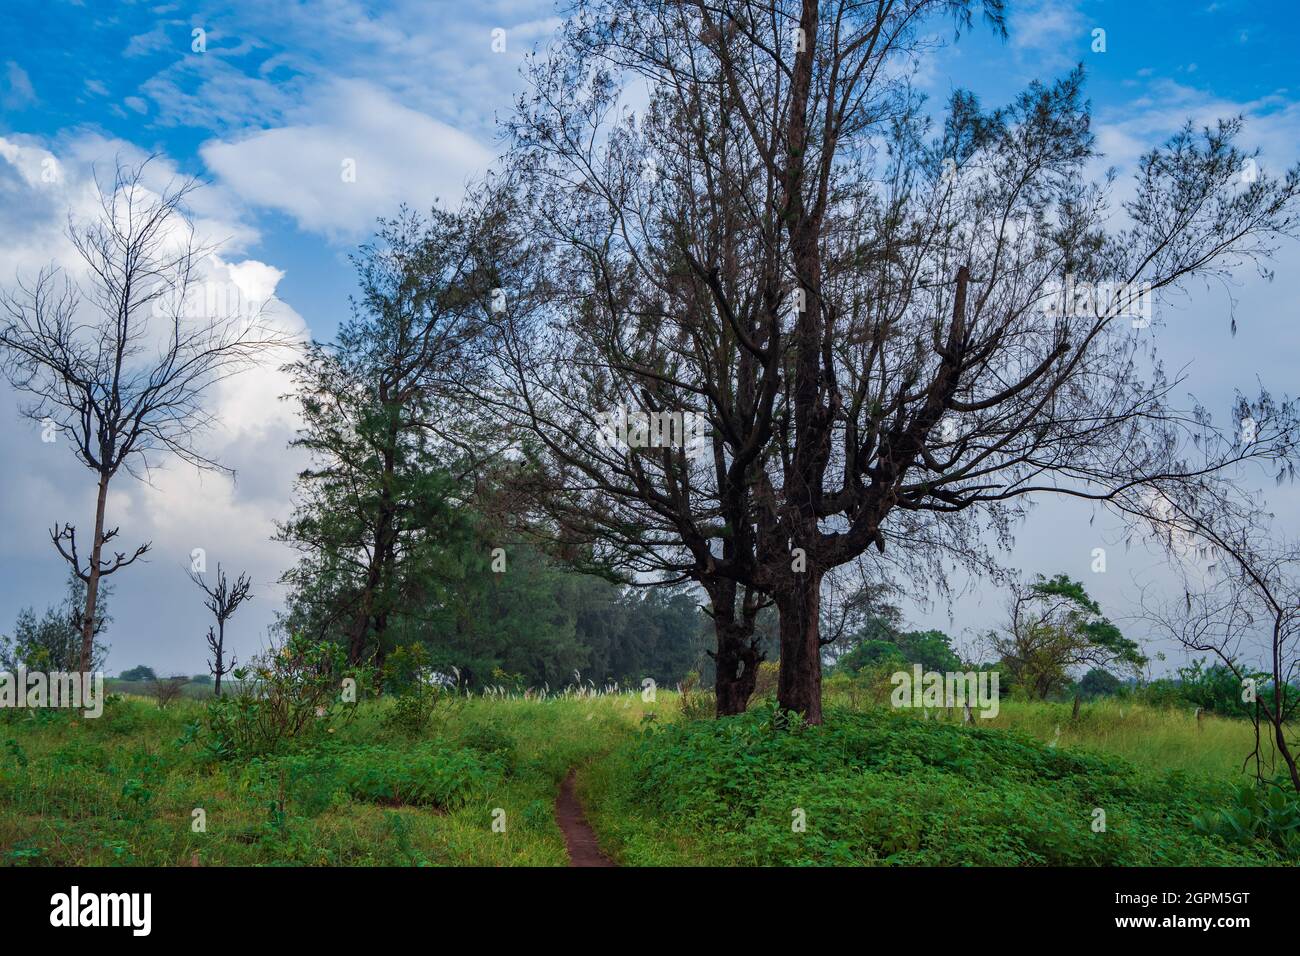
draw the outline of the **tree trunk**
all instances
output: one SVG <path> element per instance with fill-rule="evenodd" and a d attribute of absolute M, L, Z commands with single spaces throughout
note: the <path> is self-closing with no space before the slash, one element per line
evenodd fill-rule
<path fill-rule="evenodd" d="M 807 723 L 818 724 L 822 723 L 821 682 L 821 653 L 819 621 L 821 572 L 810 567 L 801 573 L 794 573 L 785 588 L 775 595 L 780 621 L 780 670 L 778 682 L 778 703 L 782 710 L 801 714 Z"/>
<path fill-rule="evenodd" d="M 82 622 L 82 636 L 79 669 L 82 673 L 89 673 L 92 665 L 98 588 L 100 578 L 107 493 L 109 475 L 101 473 L 98 488 L 95 521 L 90 559 L 86 579 L 86 605 Z"/>
<path fill-rule="evenodd" d="M 224 642 L 224 621 L 219 619 L 218 626 L 218 636 L 216 652 L 215 671 L 214 696 L 218 698 L 221 696 L 221 682 L 223 674 L 224 662 L 223 650 Z"/>
<path fill-rule="evenodd" d="M 761 655 L 754 645 L 752 626 L 732 620 L 726 621 L 720 617 L 715 619 L 717 649 L 714 655 L 716 670 L 715 683 L 716 715 L 720 717 L 736 715 L 744 712 L 754 691 Z M 722 613 L 715 608 L 715 614 Z"/>
<path fill-rule="evenodd" d="M 395 547 L 395 505 L 393 500 L 392 485 L 395 472 L 395 451 L 397 439 L 396 419 L 392 419 L 387 431 L 387 445 L 383 450 L 383 461 L 375 541 L 361 602 L 350 639 L 348 660 L 350 665 L 358 665 L 364 660 L 368 635 L 374 618 L 377 637 L 380 642 L 387 618 L 386 612 L 381 616 L 375 614 L 375 600 L 377 592 L 391 583 L 391 578 L 385 579 L 385 572 L 390 570 L 390 558 Z M 387 389 L 381 386 L 380 396 L 381 402 L 387 402 Z"/>

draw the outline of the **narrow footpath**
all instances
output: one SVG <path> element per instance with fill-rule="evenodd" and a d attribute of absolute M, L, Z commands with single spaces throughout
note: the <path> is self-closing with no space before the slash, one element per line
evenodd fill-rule
<path fill-rule="evenodd" d="M 555 807 L 556 820 L 565 838 L 571 867 L 611 867 L 616 865 L 600 851 L 594 832 L 588 823 L 574 788 L 576 770 L 571 769 L 563 782 Z"/>

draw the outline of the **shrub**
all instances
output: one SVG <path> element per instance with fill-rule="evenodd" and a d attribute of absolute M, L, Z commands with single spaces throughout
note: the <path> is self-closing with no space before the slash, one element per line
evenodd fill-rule
<path fill-rule="evenodd" d="M 691 670 L 685 677 L 679 687 L 679 710 L 682 717 L 687 721 L 708 720 L 716 716 L 716 697 L 714 693 L 698 690 L 699 676 L 697 672 Z"/>
<path fill-rule="evenodd" d="M 174 676 L 164 679 L 154 679 L 149 686 L 149 693 L 156 698 L 159 709 L 164 709 L 171 703 L 180 697 L 184 687 L 188 682 L 188 678 L 181 676 Z"/>
<path fill-rule="evenodd" d="M 397 696 L 393 708 L 385 717 L 385 726 L 412 738 L 424 733 L 437 718 L 442 723 L 453 713 L 459 711 L 464 701 L 455 691 L 436 682 L 431 673 L 423 645 L 413 644 L 398 649 L 390 656 L 385 672 L 384 687 L 397 691 Z"/>
<path fill-rule="evenodd" d="M 254 658 L 251 663 L 232 672 L 238 683 L 234 693 L 209 701 L 206 718 L 206 743 L 209 753 L 218 758 L 244 758 L 317 741 L 332 731 L 337 718 L 350 719 L 367 675 L 360 670 L 347 668 L 344 649 L 340 645 L 293 635 L 282 645 Z M 357 693 L 350 702 L 344 700 L 343 681 L 349 678 L 356 682 Z"/>
<path fill-rule="evenodd" d="M 1208 812 L 1193 817 L 1193 825 L 1199 833 L 1218 835 L 1235 842 L 1247 844 L 1257 839 L 1264 839 L 1276 845 L 1282 853 L 1292 860 L 1300 860 L 1300 797 L 1291 787 L 1290 779 L 1282 778 L 1270 784 L 1256 783 L 1239 788 L 1231 805 L 1221 810 Z"/>
<path fill-rule="evenodd" d="M 1178 774 L 1145 772 L 1123 759 L 1046 746 L 1020 733 L 941 723 L 873 707 L 858 713 L 830 706 L 822 726 L 781 721 L 771 706 L 723 721 L 682 721 L 644 732 L 637 742 L 618 749 L 605 764 L 598 818 L 610 828 L 625 862 L 691 863 L 709 865 L 997 865 L 1001 866 L 1242 865 L 1279 862 L 1281 855 L 1269 841 L 1234 843 L 1192 828 L 1191 812 L 1215 807 L 1226 795 L 1226 787 Z M 1106 811 L 1106 831 L 1091 829 L 1098 806 Z"/>
<path fill-rule="evenodd" d="M 460 742 L 463 746 L 482 754 L 496 757 L 503 761 L 503 766 L 508 769 L 514 766 L 517 744 L 514 737 L 489 723 L 473 725 L 461 735 Z"/>
<path fill-rule="evenodd" d="M 379 745 L 332 748 L 324 752 L 289 754 L 251 760 L 246 775 L 250 789 L 275 796 L 283 789 L 288 800 L 310 815 L 318 814 L 342 795 L 357 801 L 388 806 L 425 806 L 449 811 L 464 805 L 471 797 L 503 779 L 508 769 L 505 756 L 467 748 L 455 748 L 439 743 L 426 743 L 405 751 Z"/>

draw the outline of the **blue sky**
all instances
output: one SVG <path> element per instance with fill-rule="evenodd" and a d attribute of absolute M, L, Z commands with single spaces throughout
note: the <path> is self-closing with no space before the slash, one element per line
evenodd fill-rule
<path fill-rule="evenodd" d="M 285 326 L 327 338 L 345 314 L 352 280 L 346 257 L 382 214 L 457 199 L 467 179 L 483 173 L 500 145 L 495 120 L 511 108 L 522 54 L 549 38 L 561 21 L 553 4 L 545 1 L 356 3 L 342 0 L 284 2 L 154 3 L 7 0 L 0 14 L 0 283 L 68 254 L 58 235 L 68 212 L 83 208 L 92 165 L 156 151 L 163 166 L 209 181 L 195 209 L 207 234 L 226 240 L 219 267 L 275 302 Z M 1083 62 L 1100 145 L 1121 172 L 1183 122 L 1243 113 L 1266 168 L 1287 166 L 1300 154 L 1300 93 L 1294 51 L 1300 38 L 1292 4 L 1280 2 L 1096 2 L 1008 0 L 1010 36 L 1003 42 L 980 26 L 953 44 L 950 25 L 934 24 L 934 48 L 916 64 L 918 84 L 938 102 L 959 86 L 975 90 L 988 105 L 1004 102 L 1033 79 L 1049 79 Z M 254 574 L 257 597 L 234 623 L 236 650 L 245 656 L 262 642 L 281 598 L 273 582 L 292 557 L 269 539 L 274 519 L 284 517 L 296 459 L 283 448 L 294 426 L 288 409 L 274 399 L 285 383 L 270 370 L 216 396 L 224 425 L 211 447 L 239 470 L 238 482 L 167 467 L 149 488 L 121 478 L 112 504 L 126 540 L 153 539 L 153 560 L 117 577 L 110 671 L 144 661 L 162 670 L 201 671 L 202 610 L 180 570 L 193 546 Z M 1224 413 L 1234 385 L 1294 393 L 1300 253 L 1287 247 L 1272 284 L 1245 273 L 1232 292 L 1241 332 L 1228 335 L 1229 291 L 1195 288 L 1154 333 L 1170 367 L 1189 367 L 1189 391 Z M 43 530 L 55 520 L 89 521 L 89 477 L 66 448 L 43 446 L 6 389 L 0 393 L 0 452 L 7 460 L 0 514 L 9 532 L 0 543 L 0 630 L 7 630 L 19 607 L 54 601 L 64 572 Z M 1077 505 L 1043 502 L 1008 559 L 1022 568 L 1088 575 L 1092 547 L 1111 548 L 1110 572 L 1084 580 L 1118 617 L 1131 610 L 1137 582 L 1160 576 L 1160 556 L 1137 545 L 1125 550 L 1115 523 Z M 957 633 L 987 627 L 1001 617 L 1002 595 L 971 592 L 953 607 L 908 601 L 913 620 Z M 1295 495 L 1284 489 L 1269 494 L 1294 529 Z M 35 175 L 44 157 L 58 160 L 61 180 L 51 186 Z M 492 52 L 492 30 L 505 29 L 506 52 Z M 340 164 L 355 161 L 356 183 L 341 182 Z M 1093 52 L 1096 29 L 1105 30 L 1105 52 Z M 195 51 L 194 29 L 202 29 L 206 49 Z"/>

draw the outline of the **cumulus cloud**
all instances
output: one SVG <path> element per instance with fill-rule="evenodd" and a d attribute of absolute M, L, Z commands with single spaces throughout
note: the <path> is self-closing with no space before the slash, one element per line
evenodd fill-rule
<path fill-rule="evenodd" d="M 236 476 L 200 471 L 179 462 L 160 459 L 144 483 L 122 472 L 114 481 L 108 505 L 110 526 L 120 526 L 123 549 L 148 540 L 154 545 L 147 559 L 113 577 L 118 596 L 110 606 L 114 619 L 109 635 L 112 669 L 145 660 L 161 669 L 195 670 L 202 651 L 203 612 L 182 575 L 193 549 L 202 547 L 213 570 L 216 562 L 251 573 L 257 597 L 232 633 L 240 657 L 257 648 L 283 599 L 274 581 L 293 558 L 288 549 L 270 540 L 276 520 L 284 518 L 299 460 L 285 449 L 298 425 L 293 404 L 280 401 L 292 384 L 278 366 L 289 357 L 283 353 L 238 376 L 215 384 L 206 397 L 217 424 L 196 440 L 203 453 L 236 470 Z M 0 453 L 9 464 L 0 516 L 7 533 L 0 541 L 0 567 L 10 582 L 0 604 L 0 620 L 10 621 L 20 606 L 55 600 L 67 570 L 46 539 L 49 526 L 67 521 L 86 531 L 94 510 L 93 477 L 75 458 L 63 435 L 44 443 L 38 425 L 16 414 L 23 399 L 6 385 L 0 391 Z M 86 133 L 48 144 L 34 137 L 0 139 L 0 260 L 24 275 L 55 261 L 77 279 L 85 276 L 63 233 L 66 219 L 93 215 L 98 203 L 91 165 L 102 170 L 117 161 L 138 162 L 146 154 L 127 143 Z M 201 283 L 236 289 L 242 307 L 296 340 L 309 332 L 303 318 L 274 294 L 285 273 L 272 265 L 241 254 L 239 241 L 200 262 Z M 234 234 L 247 244 L 257 236 L 228 192 L 218 187 L 195 192 L 196 227 L 205 239 Z M 178 174 L 173 164 L 161 157 L 153 162 L 145 186 L 154 190 Z M 11 271 L 0 280 L 6 286 L 15 278 Z"/>
<path fill-rule="evenodd" d="M 390 214 L 403 201 L 424 207 L 437 198 L 455 202 L 462 194 L 466 181 L 488 169 L 492 154 L 472 138 L 442 122 L 400 104 L 384 90 L 365 81 L 331 81 L 309 98 L 310 105 L 299 112 L 298 120 L 280 128 L 264 130 L 231 141 L 213 140 L 201 147 L 200 154 L 219 181 L 248 203 L 280 210 L 292 216 L 301 228 L 342 239 L 354 238 L 370 229 L 377 217 Z"/>

